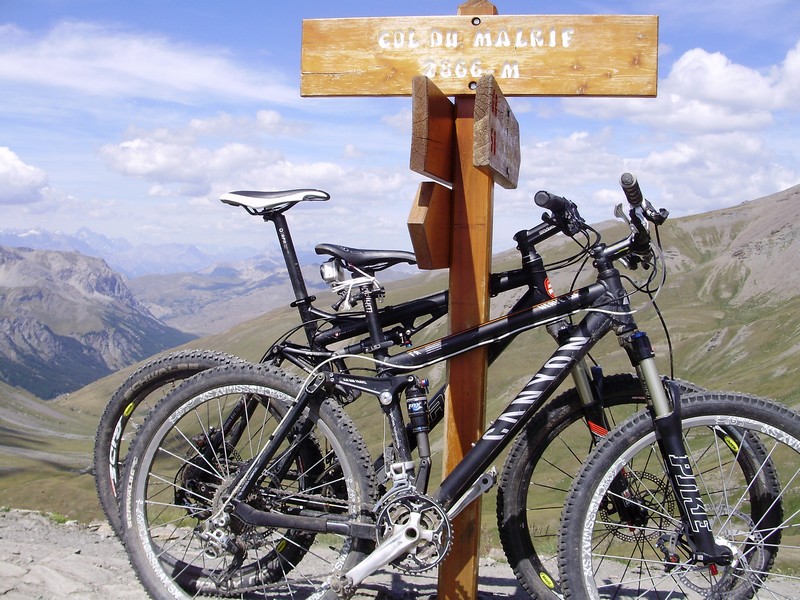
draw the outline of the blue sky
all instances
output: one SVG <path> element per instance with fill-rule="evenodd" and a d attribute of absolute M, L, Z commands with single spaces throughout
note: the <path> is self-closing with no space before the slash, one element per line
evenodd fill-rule
<path fill-rule="evenodd" d="M 258 221 L 217 201 L 220 194 L 233 189 L 322 188 L 332 194 L 332 201 L 296 207 L 288 214 L 297 244 L 304 248 L 322 241 L 356 246 L 410 248 L 405 221 L 421 177 L 408 169 L 412 106 L 409 98 L 300 98 L 299 91 L 302 18 L 454 15 L 459 2 L 406 0 L 402 2 L 302 1 L 297 2 L 174 0 L 0 0 L 0 229 L 40 228 L 71 233 L 81 227 L 140 243 L 184 242 L 209 247 L 274 245 L 274 234 Z M 753 199 L 800 183 L 800 4 L 795 0 L 753 0 L 575 2 L 496 0 L 500 14 L 654 14 L 659 16 L 659 91 L 656 99 L 560 98 L 511 98 L 511 105 L 520 124 L 522 152 L 519 188 L 495 191 L 495 249 L 511 248 L 513 232 L 535 224 L 541 211 L 532 204 L 532 195 L 543 188 L 574 199 L 591 222 L 610 218 L 614 204 L 623 200 L 616 181 L 624 170 L 636 171 L 648 198 L 678 215 L 700 212 Z"/>

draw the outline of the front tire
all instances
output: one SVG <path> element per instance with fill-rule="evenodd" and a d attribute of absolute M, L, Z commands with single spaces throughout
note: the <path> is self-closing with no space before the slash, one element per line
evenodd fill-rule
<path fill-rule="evenodd" d="M 578 392 L 573 388 L 561 394 L 538 412 L 515 441 L 504 464 L 497 497 L 498 530 L 505 554 L 520 584 L 532 598 L 558 598 L 561 592 L 556 561 L 558 526 L 560 515 L 572 482 L 595 444 L 584 419 L 585 414 Z M 600 387 L 603 396 L 604 416 L 610 426 L 620 423 L 646 404 L 640 380 L 631 374 L 617 374 L 601 378 Z M 678 381 L 682 394 L 700 391 L 698 387 L 688 382 Z"/>
<path fill-rule="evenodd" d="M 800 416 L 782 405 L 747 395 L 701 393 L 686 397 L 682 403 L 682 431 L 687 454 L 699 487 L 716 543 L 728 547 L 734 555 L 730 566 L 696 564 L 678 507 L 678 500 L 668 480 L 650 415 L 643 411 L 624 423 L 598 447 L 575 481 L 563 512 L 559 550 L 559 564 L 565 598 L 618 598 L 622 597 L 743 599 L 755 597 L 796 597 L 800 586 L 797 549 L 800 538 L 800 511 L 796 508 L 800 497 Z M 635 510 L 638 517 L 621 519 L 616 508 L 621 501 Z M 625 478 L 625 498 L 612 492 L 612 482 Z"/>

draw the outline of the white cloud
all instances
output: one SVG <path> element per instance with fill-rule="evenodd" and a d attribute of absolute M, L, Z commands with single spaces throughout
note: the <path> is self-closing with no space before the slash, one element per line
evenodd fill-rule
<path fill-rule="evenodd" d="M 302 133 L 306 130 L 305 126 L 295 123 L 291 123 L 286 121 L 281 114 L 273 110 L 259 110 L 256 115 L 256 120 L 259 130 L 274 135 L 296 135 Z"/>
<path fill-rule="evenodd" d="M 359 159 L 364 157 L 364 153 L 354 144 L 347 143 L 344 148 L 343 157 L 350 159 Z"/>
<path fill-rule="evenodd" d="M 606 178 L 615 171 L 620 159 L 607 148 L 613 137 L 612 129 L 607 128 L 598 132 L 577 131 L 565 136 L 535 142 L 524 147 L 521 152 L 522 156 L 521 171 L 526 179 L 535 185 L 564 186 L 561 192 L 566 193 L 570 188 L 575 189 L 589 181 L 595 181 L 599 178 Z"/>
<path fill-rule="evenodd" d="M 45 198 L 49 190 L 47 174 L 41 169 L 24 163 L 16 154 L 7 147 L 0 147 L 0 205 L 19 204 L 24 204 L 37 202 Z"/>
<path fill-rule="evenodd" d="M 654 99 L 622 98 L 579 98 L 563 100 L 566 112 L 590 118 L 611 119 L 621 118 L 662 131 L 685 134 L 717 133 L 741 130 L 755 130 L 772 124 L 775 110 L 785 109 L 796 110 L 800 94 L 800 43 L 786 55 L 784 62 L 766 73 L 735 63 L 720 53 L 696 48 L 685 53 L 674 62 L 667 77 L 659 82 L 658 97 Z"/>
<path fill-rule="evenodd" d="M 757 198 L 794 185 L 800 181 L 800 172 L 780 164 L 770 148 L 757 133 L 747 132 L 717 133 L 657 141 L 639 148 L 645 150 L 642 155 L 623 154 L 613 147 L 623 133 L 618 129 L 607 128 L 597 132 L 579 131 L 545 140 L 527 141 L 522 149 L 521 181 L 518 191 L 499 193 L 497 220 L 530 219 L 533 208 L 531 195 L 541 188 L 568 197 L 577 202 L 584 217 L 593 222 L 611 218 L 613 206 L 624 200 L 616 181 L 622 172 L 631 171 L 637 174 L 646 194 L 656 205 L 666 207 L 675 215 L 692 214 Z"/>
<path fill-rule="evenodd" d="M 700 48 L 696 48 L 685 53 L 674 63 L 666 83 L 670 93 L 715 105 L 738 107 L 744 110 L 751 110 L 755 107 L 769 107 L 773 104 L 772 81 L 755 70 L 735 63 L 719 52 L 711 53 Z"/>
<path fill-rule="evenodd" d="M 140 177 L 163 184 L 186 183 L 195 185 L 193 195 L 208 193 L 211 183 L 219 179 L 227 179 L 231 173 L 244 172 L 273 164 L 281 158 L 280 153 L 241 143 L 228 143 L 216 148 L 203 147 L 192 142 L 167 141 L 154 137 L 140 137 L 117 144 L 108 144 L 101 149 L 101 155 L 112 170 L 125 175 Z M 165 188 L 156 186 L 153 193 L 164 196 Z"/>
<path fill-rule="evenodd" d="M 800 174 L 773 161 L 769 150 L 758 136 L 743 132 L 698 136 L 690 141 L 681 141 L 663 150 L 656 150 L 641 158 L 630 161 L 633 168 L 637 170 L 643 181 L 652 182 L 664 203 L 678 214 L 696 213 L 753 199 L 796 184 L 800 178 Z"/>
<path fill-rule="evenodd" d="M 394 114 L 385 116 L 380 120 L 395 131 L 402 134 L 410 136 L 412 124 L 412 116 L 410 108 L 405 108 Z"/>
<path fill-rule="evenodd" d="M 796 46 L 788 52 L 783 64 L 776 71 L 773 76 L 777 82 L 775 86 L 776 97 L 775 98 L 776 105 L 782 108 L 797 110 L 800 105 L 800 41 Z"/>
<path fill-rule="evenodd" d="M 254 118 L 247 116 L 236 116 L 223 112 L 211 117 L 191 119 L 185 131 L 170 131 L 169 135 L 187 135 L 193 137 L 236 136 L 249 137 L 262 133 L 271 136 L 299 135 L 307 128 L 302 124 L 289 122 L 276 110 L 258 110 Z"/>
<path fill-rule="evenodd" d="M 332 202 L 302 204 L 291 211 L 292 231 L 298 244 L 307 246 L 313 241 L 325 240 L 356 245 L 371 244 L 379 233 L 387 246 L 409 247 L 405 223 L 419 178 L 403 165 L 379 166 L 363 160 L 366 151 L 354 145 L 343 145 L 345 157 L 362 157 L 353 163 L 318 159 L 319 150 L 289 158 L 279 152 L 266 149 L 256 143 L 231 142 L 240 132 L 240 125 L 246 121 L 254 128 L 258 119 L 247 119 L 221 114 L 207 119 L 194 119 L 187 125 L 172 129 L 160 128 L 152 131 L 130 130 L 131 139 L 103 146 L 99 152 L 110 169 L 123 175 L 140 178 L 152 183 L 147 194 L 157 202 L 160 226 L 147 230 L 149 237 L 166 235 L 162 226 L 185 228 L 190 221 L 193 235 L 243 240 L 246 236 L 262 237 L 266 234 L 240 211 L 221 208 L 218 199 L 222 193 L 237 189 L 276 190 L 304 187 L 324 189 L 332 195 Z M 260 116 L 260 122 L 276 124 L 282 122 L 277 113 L 263 112 Z M 188 204 L 195 208 L 177 224 L 176 218 Z M 331 226 L 346 225 L 346 229 L 332 235 Z"/>
<path fill-rule="evenodd" d="M 200 47 L 177 43 L 164 36 L 81 22 L 63 22 L 40 36 L 12 26 L 3 26 L 0 32 L 0 81 L 66 89 L 84 95 L 112 98 L 144 98 L 192 103 L 205 98 L 241 98 L 253 100 L 269 99 L 276 104 L 294 104 L 300 99 L 294 87 L 281 84 L 279 74 L 252 71 L 238 65 L 226 50 L 216 47 Z"/>

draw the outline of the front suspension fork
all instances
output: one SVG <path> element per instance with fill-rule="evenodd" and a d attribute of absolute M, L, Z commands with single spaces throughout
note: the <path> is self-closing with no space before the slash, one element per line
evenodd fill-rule
<path fill-rule="evenodd" d="M 677 384 L 672 381 L 662 382 L 657 369 L 653 351 L 648 337 L 644 332 L 636 331 L 623 341 L 643 385 L 650 415 L 653 421 L 657 440 L 666 471 L 686 528 L 686 533 L 692 547 L 694 561 L 705 564 L 730 565 L 733 557 L 730 549 L 715 543 L 707 512 L 685 447 L 682 432 L 680 392 Z"/>

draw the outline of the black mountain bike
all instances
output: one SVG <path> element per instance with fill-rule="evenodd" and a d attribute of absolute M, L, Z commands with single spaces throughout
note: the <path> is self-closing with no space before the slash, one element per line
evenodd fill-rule
<path fill-rule="evenodd" d="M 595 283 L 417 348 L 390 355 L 375 307 L 378 290 L 369 275 L 350 285 L 348 295 L 363 304 L 370 331 L 369 355 L 376 367 L 374 376 L 323 370 L 313 372 L 302 382 L 278 369 L 241 363 L 212 369 L 191 378 L 152 410 L 129 453 L 121 498 L 127 548 L 140 579 L 155 598 L 260 593 L 278 597 L 347 597 L 373 571 L 390 564 L 414 573 L 438 566 L 452 542 L 451 519 L 496 482 L 489 466 L 520 432 L 517 444 L 526 444 L 531 424 L 557 388 L 605 334 L 615 332 L 641 379 L 648 410 L 632 420 L 641 439 L 657 438 L 661 472 L 655 459 L 632 471 L 614 462 L 587 508 L 573 514 L 587 528 L 598 502 L 619 531 L 660 519 L 659 562 L 662 578 L 649 583 L 706 576 L 712 583 L 685 588 L 704 597 L 718 593 L 751 595 L 783 575 L 773 567 L 786 525 L 784 507 L 790 499 L 776 451 L 793 452 L 799 445 L 779 443 L 800 433 L 796 414 L 763 400 L 743 401 L 695 393 L 682 402 L 678 385 L 660 380 L 647 336 L 637 329 L 616 262 L 655 264 L 647 222 L 659 224 L 667 217 L 643 200 L 634 179 L 624 175 L 622 180 L 630 203 L 631 236 L 609 246 L 597 240 L 588 250 L 598 275 Z M 538 326 L 560 322 L 579 311 L 587 313 L 576 325 L 564 325 L 557 349 L 432 495 L 428 493 L 430 461 L 427 385 L 411 372 L 480 346 Z M 386 417 L 394 446 L 386 461 L 389 489 L 378 498 L 375 472 L 363 441 L 340 405 L 341 389 L 374 395 Z M 717 445 L 720 468 L 712 475 L 694 470 L 680 432 L 686 426 L 705 429 Z M 588 231 L 572 202 L 541 192 L 536 201 L 552 211 L 559 230 L 572 235 Z M 529 488 L 515 496 L 501 492 L 504 519 L 524 523 Z M 586 563 L 561 573 L 567 593 L 580 595 L 575 581 L 594 581 Z M 503 481 L 524 480 L 527 468 L 511 450 Z M 560 560 L 566 567 L 570 550 L 564 545 L 574 528 L 566 507 Z M 591 481 L 604 451 L 595 453 L 582 473 L 583 481 Z M 726 530 L 713 519 L 720 509 L 735 517 L 736 526 Z M 704 407 L 697 426 L 679 413 L 696 405 Z M 404 404 L 419 457 L 413 461 L 403 410 Z M 621 427 L 600 448 L 621 447 Z M 327 360 L 360 360 L 367 355 L 341 352 Z M 716 491 L 733 479 L 744 481 L 744 489 Z M 636 479 L 652 483 L 650 491 L 661 503 L 651 502 Z M 624 584 L 626 562 L 616 555 L 603 560 L 623 565 L 619 578 Z M 265 198 L 245 199 L 254 211 L 264 207 Z M 748 418 L 733 417 L 750 406 Z M 771 432 L 780 434 L 774 445 L 768 438 Z"/>
<path fill-rule="evenodd" d="M 576 386 L 558 397 L 531 421 L 525 439 L 516 443 L 508 460 L 525 468 L 504 468 L 498 504 L 498 527 L 504 547 L 523 586 L 533 595 L 559 591 L 554 559 L 546 566 L 536 549 L 543 548 L 545 555 L 555 555 L 556 522 L 571 481 L 594 442 L 606 429 L 645 404 L 639 381 L 628 373 L 604 377 L 599 367 L 588 368 L 582 359 L 571 372 Z M 348 373 L 344 356 L 375 352 L 370 338 L 358 339 L 370 333 L 370 324 L 363 312 L 341 312 L 343 307 L 351 308 L 358 302 L 359 286 L 378 271 L 400 262 L 414 262 L 411 253 L 352 249 L 325 243 L 316 247 L 319 254 L 333 256 L 320 270 L 342 297 L 333 313 L 317 308 L 308 293 L 284 213 L 299 201 L 328 199 L 327 194 L 316 190 L 296 190 L 287 192 L 255 193 L 255 199 L 269 206 L 249 207 L 253 197 L 240 193 L 227 195 L 222 201 L 245 208 L 273 224 L 281 244 L 302 324 L 269 347 L 261 361 L 277 367 L 288 362 L 308 373 L 316 368 Z M 101 504 L 116 532 L 122 533 L 118 507 L 119 479 L 129 441 L 151 408 L 180 382 L 206 369 L 236 363 L 241 359 L 224 353 L 202 350 L 185 350 L 158 357 L 134 372 L 113 395 L 101 418 L 95 443 L 95 474 Z M 538 226 L 514 235 L 523 265 L 519 269 L 492 274 L 489 287 L 492 295 L 527 286 L 511 312 L 523 311 L 552 297 L 546 267 L 535 246 L 565 228 L 579 234 L 571 215 L 557 211 Z M 383 346 L 409 346 L 413 336 L 448 312 L 448 292 L 443 292 L 377 310 Z M 548 504 L 529 507 L 528 511 L 510 518 L 504 504 L 511 498 L 527 498 L 527 487 L 541 485 L 550 488 Z M 444 387 L 428 396 L 429 425 L 433 429 L 444 416 Z M 516 332 L 489 344 L 489 362 L 493 362 L 516 336 Z M 347 404 L 361 392 L 338 385 L 337 400 Z M 387 478 L 383 453 L 372 465 L 381 484 Z M 547 468 L 555 463 L 568 477 L 554 484 Z M 566 321 L 550 325 L 551 334 L 563 337 L 569 333 Z M 306 344 L 289 341 L 296 329 L 305 332 Z M 409 424 L 407 434 L 412 451 L 417 441 Z M 683 392 L 700 391 L 698 387 L 681 381 Z M 368 279 L 375 296 L 383 292 L 373 279 Z M 556 268 L 573 263 L 580 254 L 555 264 Z M 348 341 L 352 342 L 334 353 L 330 348 Z M 353 277 L 345 280 L 343 270 L 348 270 Z"/>

